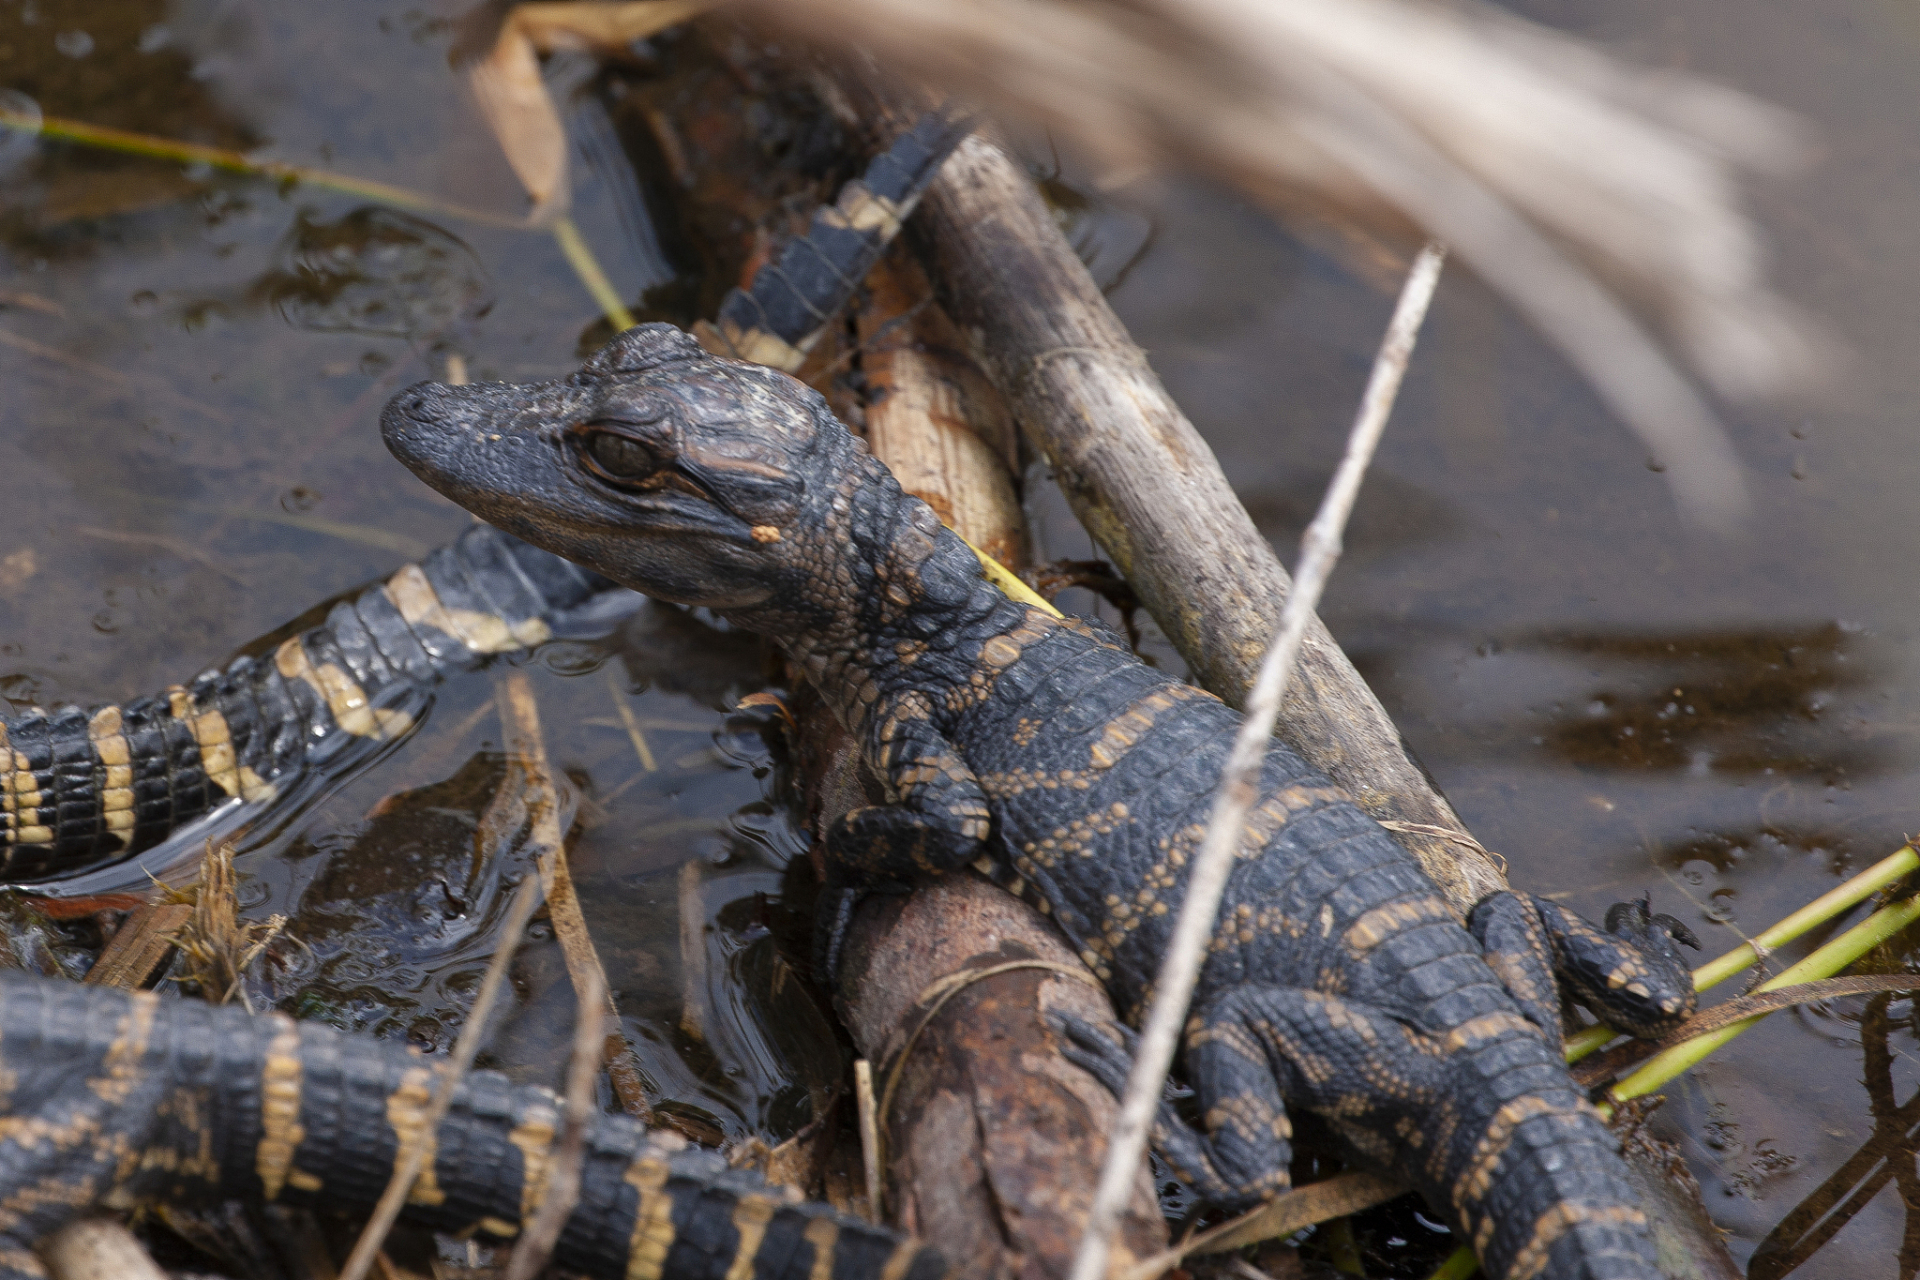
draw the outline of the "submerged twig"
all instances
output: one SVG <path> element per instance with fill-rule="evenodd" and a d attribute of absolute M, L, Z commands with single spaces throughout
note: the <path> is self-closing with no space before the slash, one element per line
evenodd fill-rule
<path fill-rule="evenodd" d="M 1159 1101 L 1246 814 L 1257 794 L 1257 782 L 1299 646 L 1341 549 L 1341 533 L 1403 377 L 1420 326 L 1436 286 L 1445 250 L 1429 243 L 1414 262 L 1377 357 L 1345 452 L 1318 512 L 1302 538 L 1302 555 L 1278 632 L 1263 661 L 1225 768 L 1203 844 L 1195 859 L 1171 941 L 1154 984 L 1154 998 L 1146 1018 L 1071 1280 L 1099 1280 L 1106 1275 L 1111 1237 L 1145 1146 L 1149 1122 Z"/>
<path fill-rule="evenodd" d="M 453 1094 L 472 1066 L 509 965 L 525 931 L 526 924 L 540 896 L 540 877 L 526 876 L 511 901 L 499 934 L 499 941 L 450 1058 L 439 1067 L 439 1080 L 423 1120 L 418 1141 L 404 1143 L 388 1184 L 341 1271 L 339 1280 L 364 1280 L 412 1188 L 428 1155 L 434 1150 L 434 1138 L 451 1105 Z"/>
<path fill-rule="evenodd" d="M 568 1070 L 564 1121 L 559 1145 L 548 1171 L 540 1206 L 511 1253 L 504 1280 L 530 1280 L 545 1266 L 565 1224 L 578 1202 L 588 1114 L 594 1109 L 594 1083 L 604 1054 L 606 993 L 596 975 L 589 975 L 589 987 L 578 993 L 575 1035 Z"/>

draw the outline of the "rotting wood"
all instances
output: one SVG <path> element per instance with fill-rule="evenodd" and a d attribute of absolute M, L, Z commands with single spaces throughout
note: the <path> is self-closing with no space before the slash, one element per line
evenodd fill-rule
<path fill-rule="evenodd" d="M 908 897 L 882 896 L 863 904 L 852 923 L 837 1001 L 859 1048 L 873 1063 L 879 1149 L 894 1221 L 937 1246 L 966 1280 L 1064 1275 L 1079 1236 L 1118 1103 L 1104 1087 L 1062 1057 L 1046 1016 L 1056 1011 L 1111 1024 L 1112 1006 L 1053 928 L 1032 908 L 968 873 L 944 878 Z M 869 277 L 869 304 L 857 322 L 863 355 L 886 342 L 879 380 L 870 369 L 867 420 L 874 452 L 976 545 L 993 542 L 1014 559 L 1027 545 L 1003 438 L 992 446 L 955 439 L 973 423 L 1005 426 L 1007 415 L 992 389 L 952 343 L 951 322 L 924 302 L 925 279 L 895 251 Z M 794 701 L 809 822 L 815 834 L 846 808 L 870 802 L 853 742 L 819 700 L 803 689 Z M 1146 1256 L 1164 1249 L 1167 1229 L 1143 1166 L 1119 1235 L 1123 1255 Z"/>
<path fill-rule="evenodd" d="M 149 902 L 132 910 L 82 980 L 84 984 L 109 986 L 132 990 L 143 988 L 169 957 L 179 931 L 193 915 L 193 904 L 173 902 Z"/>

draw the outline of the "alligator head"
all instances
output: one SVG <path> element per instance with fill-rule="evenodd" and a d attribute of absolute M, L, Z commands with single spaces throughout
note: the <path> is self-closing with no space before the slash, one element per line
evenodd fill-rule
<path fill-rule="evenodd" d="M 733 613 L 806 597 L 805 583 L 819 580 L 820 533 L 844 522 L 849 478 L 873 465 L 819 395 L 782 373 L 708 355 L 687 335 L 668 324 L 647 324 L 625 331 L 570 377 L 529 384 L 416 385 L 393 398 L 382 415 L 383 436 L 390 450 L 428 484 L 497 527 L 657 598 Z"/>

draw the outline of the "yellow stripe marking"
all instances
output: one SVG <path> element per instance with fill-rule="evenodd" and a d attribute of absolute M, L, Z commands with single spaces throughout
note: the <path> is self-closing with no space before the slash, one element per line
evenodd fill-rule
<path fill-rule="evenodd" d="M 735 1254 L 724 1280 L 752 1280 L 754 1259 L 764 1239 L 767 1228 L 778 1206 L 776 1201 L 766 1196 L 752 1193 L 742 1193 L 732 1214 L 732 1223 L 738 1234 L 738 1243 Z"/>
<path fill-rule="evenodd" d="M 494 1236 L 504 1238 L 512 1238 L 518 1235 L 520 1231 L 519 1225 L 497 1217 L 487 1216 L 478 1221 L 478 1229 Z"/>
<path fill-rule="evenodd" d="M 419 1173 L 409 1196 L 409 1203 L 435 1207 L 445 1201 L 445 1195 L 437 1186 L 434 1166 L 437 1135 L 428 1132 L 426 1123 L 431 1094 L 429 1085 L 434 1073 L 426 1067 L 411 1067 L 404 1073 L 401 1085 L 388 1096 L 386 1110 L 388 1122 L 394 1132 L 397 1145 L 395 1165 L 406 1162 L 417 1148 L 421 1151 Z"/>
<path fill-rule="evenodd" d="M 1493 1012 L 1473 1018 L 1449 1031 L 1442 1044 L 1446 1052 L 1452 1054 L 1471 1045 L 1484 1043 L 1508 1031 L 1537 1035 L 1537 1028 L 1523 1016 L 1512 1012 Z"/>
<path fill-rule="evenodd" d="M 1454 918 L 1437 896 L 1393 903 L 1365 912 L 1346 930 L 1343 941 L 1351 954 L 1361 955 L 1406 929 L 1426 923 L 1444 921 L 1452 923 Z"/>
<path fill-rule="evenodd" d="M 284 679 L 301 679 L 326 703 L 336 724 L 347 733 L 379 740 L 390 740 L 405 732 L 411 725 L 411 718 L 405 711 L 371 708 L 366 693 L 351 676 L 332 663 L 313 665 L 299 639 L 295 637 L 284 642 L 275 653 L 276 668 Z"/>
<path fill-rule="evenodd" d="M 1645 1226 L 1646 1218 L 1641 1210 L 1628 1206 L 1593 1207 L 1575 1203 L 1561 1202 L 1550 1207 L 1537 1221 L 1531 1238 L 1516 1255 L 1507 1272 L 1507 1280 L 1530 1280 L 1545 1268 L 1551 1247 L 1569 1228 L 1584 1223 L 1607 1223 Z"/>
<path fill-rule="evenodd" d="M 508 1141 L 521 1152 L 523 1160 L 520 1213 L 522 1222 L 530 1220 L 544 1198 L 551 1166 L 551 1150 L 555 1134 L 555 1111 L 543 1105 L 530 1108 L 527 1118 L 510 1132 Z"/>
<path fill-rule="evenodd" d="M 724 319 L 719 322 L 718 333 L 735 357 L 791 373 L 797 370 L 805 363 L 806 353 L 775 335 L 756 328 L 744 330 L 730 321 Z"/>
<path fill-rule="evenodd" d="M 111 1107 L 122 1104 L 140 1081 L 142 1063 L 149 1041 L 159 996 L 151 992 L 133 992 L 128 1014 L 119 1022 L 117 1034 L 101 1060 L 103 1074 L 86 1082 L 88 1088 Z"/>
<path fill-rule="evenodd" d="M 626 1280 L 660 1280 L 664 1262 L 676 1236 L 671 1216 L 672 1204 L 665 1191 L 670 1171 L 667 1162 L 658 1155 L 650 1153 L 637 1157 L 623 1179 L 639 1193 L 630 1241 Z"/>
<path fill-rule="evenodd" d="M 194 714 L 189 707 L 187 716 L 179 717 L 187 723 L 200 749 L 202 770 L 208 778 L 230 797 L 240 796 L 241 788 L 231 743 L 231 733 L 222 713 L 216 709 Z"/>
<path fill-rule="evenodd" d="M 324 1184 L 322 1179 L 301 1169 L 292 1168 L 287 1175 L 287 1185 L 297 1190 L 308 1192 L 316 1192 L 322 1189 Z"/>
<path fill-rule="evenodd" d="M 901 1280 L 910 1268 L 920 1252 L 921 1246 L 916 1240 L 909 1239 L 902 1242 L 895 1249 L 882 1271 L 880 1280 Z"/>
<path fill-rule="evenodd" d="M 448 607 L 441 601 L 423 570 L 416 564 L 405 565 L 384 586 L 389 599 L 410 626 L 429 626 L 457 639 L 476 653 L 500 653 L 537 645 L 551 638 L 551 628 L 543 619 L 534 618 L 511 625 L 498 616 L 477 611 Z"/>
<path fill-rule="evenodd" d="M 1556 1114 L 1556 1108 L 1541 1098 L 1529 1095 L 1508 1102 L 1496 1112 L 1452 1189 L 1456 1208 L 1464 1218 L 1469 1207 L 1478 1205 L 1490 1190 L 1494 1175 L 1510 1146 L 1514 1132 L 1524 1121 L 1539 1116 Z"/>
<path fill-rule="evenodd" d="M 299 1121 L 302 1077 L 299 1034 L 292 1020 L 280 1014 L 273 1014 L 279 1027 L 268 1047 L 261 1082 L 261 1114 L 262 1136 L 256 1150 L 256 1171 L 269 1201 L 276 1199 L 287 1179 L 294 1155 L 305 1136 Z"/>
<path fill-rule="evenodd" d="M 828 225 L 860 231 L 878 231 L 883 238 L 890 238 L 898 233 L 901 223 L 900 207 L 890 199 L 876 195 L 861 182 L 851 182 L 843 189 L 837 204 L 821 209 L 821 220 Z"/>
<path fill-rule="evenodd" d="M 814 1249 L 808 1280 L 831 1280 L 839 1230 L 838 1224 L 828 1218 L 817 1218 L 808 1224 L 803 1237 Z"/>

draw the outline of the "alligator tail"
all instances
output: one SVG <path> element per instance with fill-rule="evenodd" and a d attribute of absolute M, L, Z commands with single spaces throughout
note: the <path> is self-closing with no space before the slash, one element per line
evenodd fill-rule
<path fill-rule="evenodd" d="M 271 803 L 322 765 L 337 773 L 409 732 L 441 676 L 547 640 L 559 616 L 588 605 L 614 584 L 487 526 L 474 526 L 454 542 L 333 606 L 324 622 L 261 654 L 245 655 L 160 694 L 87 712 L 75 706 L 31 710 L 0 721 L 0 880 L 19 882 L 73 875 L 147 852 L 211 812 L 233 806 L 234 817 Z"/>
<path fill-rule="evenodd" d="M 701 334 L 715 354 L 733 356 L 793 373 L 800 368 L 809 349 L 847 302 L 898 231 L 946 159 L 973 128 L 969 118 L 936 111 L 925 116 L 870 163 L 864 175 L 844 185 L 835 203 L 817 209 L 806 236 L 788 243 L 777 259 L 758 270 L 750 289 L 734 289 L 723 299 L 712 336 Z"/>
<path fill-rule="evenodd" d="M 376 1203 L 399 1156 L 426 1140 L 430 1153 L 404 1214 L 433 1229 L 514 1237 L 541 1204 L 564 1106 L 551 1092 L 488 1072 L 472 1072 L 456 1091 L 447 1117 L 432 1136 L 423 1127 L 438 1064 L 401 1044 L 199 1002 L 0 973 L 0 1042 L 6 1043 L 9 1122 L 0 1143 L 0 1280 L 45 1275 L 29 1251 L 36 1240 L 97 1203 L 192 1205 L 236 1198 L 362 1211 Z M 629 1280 L 937 1280 L 946 1270 L 938 1255 L 887 1229 L 839 1214 L 668 1134 L 651 1134 L 628 1116 L 590 1115 L 577 1202 L 553 1256 L 563 1269 Z"/>
<path fill-rule="evenodd" d="M 1496 1028 L 1490 1024 L 1517 1016 L 1481 1020 L 1485 1038 L 1463 1050 L 1452 1089 L 1430 1129 L 1448 1135 L 1431 1152 L 1445 1172 L 1429 1193 L 1450 1204 L 1470 1246 L 1495 1280 L 1657 1280 L 1660 1275 L 1646 1218 L 1619 1153 L 1619 1142 L 1573 1084 L 1538 1034 L 1524 1027 Z"/>

